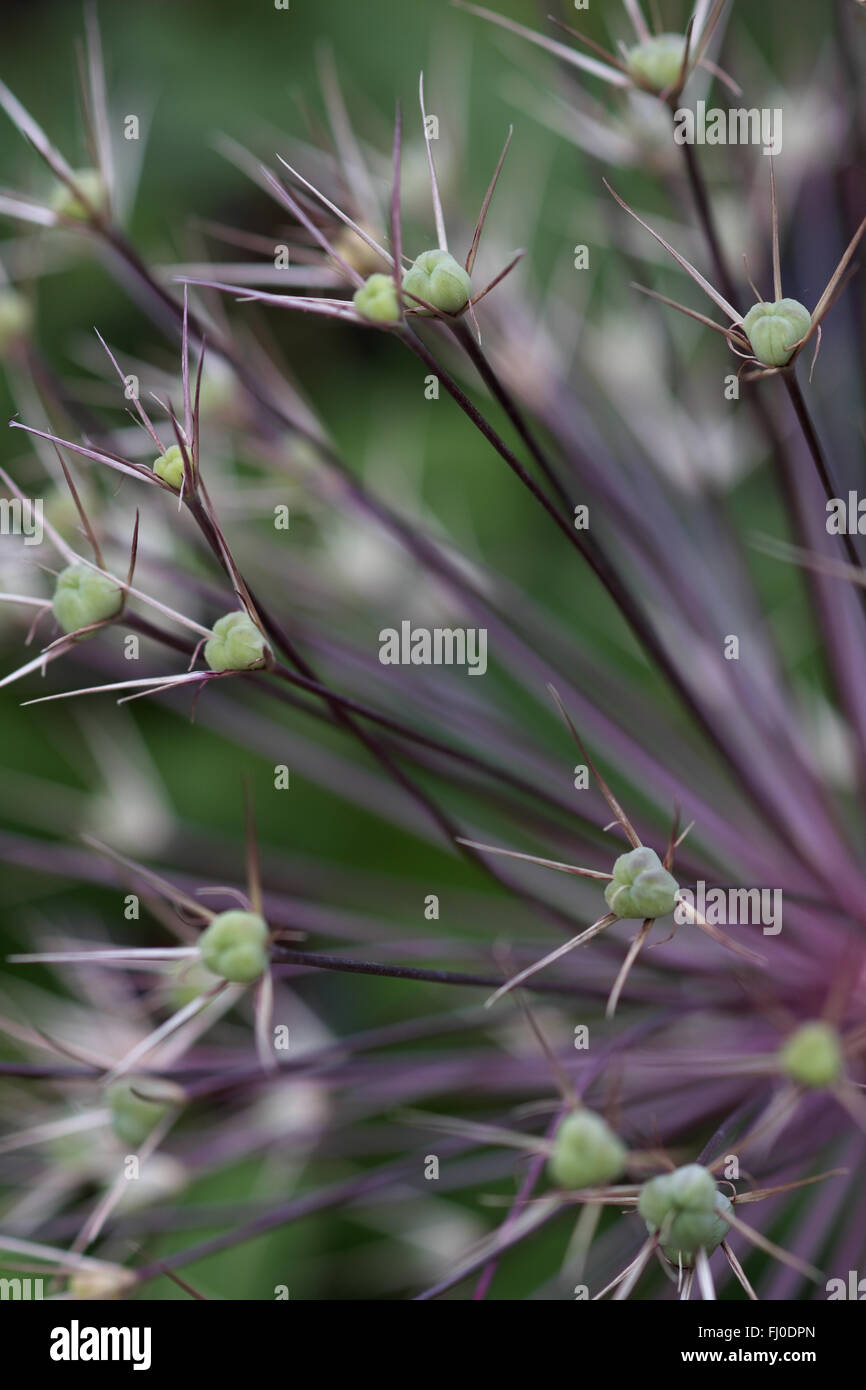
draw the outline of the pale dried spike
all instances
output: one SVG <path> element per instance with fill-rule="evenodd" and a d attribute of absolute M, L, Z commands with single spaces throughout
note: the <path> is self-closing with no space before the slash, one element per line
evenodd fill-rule
<path fill-rule="evenodd" d="M 566 709 L 562 700 L 554 686 L 548 683 L 547 688 L 558 708 L 563 719 L 573 738 L 590 768 L 608 805 L 633 847 L 641 848 L 641 842 L 631 822 L 610 788 L 595 766 Z"/>
<path fill-rule="evenodd" d="M 695 1266 L 695 1272 L 702 1299 L 706 1301 L 716 1301 L 716 1294 L 708 1257 L 704 1247 L 700 1247 L 696 1253 Z"/>
<path fill-rule="evenodd" d="M 60 692 L 22 702 L 22 707 L 86 695 L 108 693 L 120 690 L 139 690 L 145 695 L 150 695 L 185 684 L 196 682 L 204 682 L 222 677 L 223 673 L 197 672 L 159 677 L 143 678 L 94 686 L 68 691 Z M 52 659 L 52 654 L 44 655 L 15 674 L 20 676 L 46 660 Z M 0 686 L 10 681 L 11 677 L 0 681 Z"/>
<path fill-rule="evenodd" d="M 612 1281 L 593 1297 L 593 1301 L 599 1301 L 609 1292 L 618 1286 L 630 1273 L 638 1263 L 644 1261 L 644 1252 L 648 1250 L 651 1254 L 656 1244 L 654 1237 L 646 1242 L 637 1255 Z"/>
<path fill-rule="evenodd" d="M 0 214 L 10 218 L 42 226 L 55 227 L 59 221 L 58 216 L 48 207 L 4 189 L 0 194 Z"/>
<path fill-rule="evenodd" d="M 110 1262 L 99 1260 L 55 1247 L 29 1241 L 12 1236 L 0 1234 L 0 1249 L 12 1253 L 58 1265 L 62 1269 L 77 1269 L 93 1271 L 95 1273 L 116 1273 L 120 1267 Z"/>
<path fill-rule="evenodd" d="M 721 1248 L 734 1274 L 746 1293 L 749 1301 L 760 1301 L 735 1254 L 727 1241 L 721 1242 Z"/>
<path fill-rule="evenodd" d="M 770 169 L 771 215 L 772 249 L 773 281 L 774 298 L 777 302 L 783 298 L 781 275 L 779 225 L 777 200 L 773 159 L 772 154 L 769 159 Z"/>
<path fill-rule="evenodd" d="M 82 1227 L 71 1248 L 75 1253 L 81 1253 L 97 1239 L 111 1213 L 127 1191 L 129 1179 L 125 1167 L 121 1167 L 114 1181 L 101 1198 Z M 160 1119 L 136 1151 L 139 1163 L 143 1166 L 168 1133 L 177 1116 L 177 1107 L 173 1107 L 170 1111 Z"/>
<path fill-rule="evenodd" d="M 811 1177 L 774 1186 L 737 1194 L 736 1201 L 738 1206 L 744 1204 L 764 1200 L 770 1197 L 815 1184 L 834 1177 L 845 1176 L 849 1175 L 849 1170 L 844 1168 L 837 1168 Z"/>
<path fill-rule="evenodd" d="M 0 80 L 0 104 L 19 131 L 32 145 L 57 176 L 66 184 L 74 188 L 74 172 L 62 155 L 50 141 L 40 126 L 4 83 Z"/>
<path fill-rule="evenodd" d="M 335 250 L 321 231 L 309 217 L 297 201 L 271 172 L 262 165 L 262 169 L 266 180 L 277 197 L 288 209 L 314 238 L 332 261 L 339 267 L 347 278 L 358 287 L 364 285 L 364 277 Z"/>
<path fill-rule="evenodd" d="M 107 1085 L 125 1073 L 161 1042 L 216 999 L 228 986 L 228 981 L 221 981 L 219 984 L 190 1001 L 146 1037 L 140 1040 L 112 1069 L 104 1079 Z"/>
<path fill-rule="evenodd" d="M 0 1140 L 0 1154 L 5 1154 L 35 1145 L 45 1143 L 90 1129 L 104 1126 L 110 1118 L 110 1112 L 106 1109 L 97 1109 L 62 1119 L 43 1123 L 6 1136 Z"/>
<path fill-rule="evenodd" d="M 320 83 L 330 124 L 343 170 L 352 193 L 370 226 L 377 226 L 381 220 L 381 213 L 373 182 L 357 141 L 346 107 L 339 81 L 333 51 L 330 45 L 320 44 L 317 48 L 316 61 Z"/>
<path fill-rule="evenodd" d="M 767 965 L 766 957 L 726 938 L 716 926 L 709 924 L 703 916 L 687 899 L 677 898 L 677 905 L 686 915 L 690 922 L 728 950 L 753 964 L 760 965 Z"/>
<path fill-rule="evenodd" d="M 398 1111 L 396 1118 L 414 1126 L 470 1139 L 480 1144 L 510 1147 L 535 1154 L 551 1152 L 553 1147 L 551 1142 L 539 1137 L 482 1122 L 469 1121 L 456 1117 L 419 1111 L 410 1108 Z"/>
<path fill-rule="evenodd" d="M 315 186 L 310 183 L 282 157 L 277 155 L 280 162 L 292 175 L 299 182 L 310 192 L 341 221 L 358 235 L 367 245 L 381 256 L 386 264 L 390 265 L 394 262 L 391 254 L 371 237 L 368 233 L 321 193 Z"/>
<path fill-rule="evenodd" d="M 605 1009 L 605 1017 L 609 1019 L 614 1017 L 621 993 L 633 966 L 648 935 L 656 919 L 649 918 L 644 920 L 641 927 L 632 942 L 611 990 Z"/>
<path fill-rule="evenodd" d="M 544 49 L 566 62 L 598 77 L 613 85 L 624 88 L 632 86 L 631 78 L 606 64 L 601 63 L 554 40 L 531 30 L 488 9 L 459 0 L 453 0 L 457 6 L 495 24 Z"/>
<path fill-rule="evenodd" d="M 651 39 L 651 33 L 639 4 L 637 0 L 623 0 L 624 7 L 633 25 L 638 41 L 643 43 Z"/>
<path fill-rule="evenodd" d="M 474 265 L 487 214 L 513 135 L 513 125 L 509 125 L 508 132 L 504 145 L 483 201 L 474 231 L 469 251 L 466 258 L 465 267 L 467 273 L 471 275 Z"/>
<path fill-rule="evenodd" d="M 216 914 L 157 873 L 91 835 L 84 835 L 80 838 L 84 844 L 151 885 L 159 894 L 172 904 L 179 904 L 196 917 L 210 923 Z"/>
<path fill-rule="evenodd" d="M 515 267 L 520 261 L 526 253 L 525 249 L 520 249 L 502 271 L 497 274 L 491 282 L 480 292 L 471 298 L 470 307 L 473 308 L 503 280 Z"/>
<path fill-rule="evenodd" d="M 600 880 L 609 881 L 613 876 L 609 873 L 585 869 L 525 853 L 508 850 L 480 842 L 476 842 L 463 837 L 455 837 L 456 842 L 477 850 L 521 860 L 574 875 Z"/>
<path fill-rule="evenodd" d="M 650 289 L 632 281 L 630 287 L 651 298 L 686 315 L 721 334 L 730 342 L 731 336 L 737 330 L 723 327 L 708 317 L 656 291 Z"/>
<path fill-rule="evenodd" d="M 728 1210 L 718 1212 L 722 1219 L 747 1238 L 750 1242 L 814 1282 L 819 1283 L 823 1277 L 820 1270 L 780 1247 L 765 1236 L 737 1218 L 729 1208 Z"/>
<path fill-rule="evenodd" d="M 86 40 L 88 79 L 90 94 L 90 110 L 93 122 L 93 133 L 97 154 L 97 162 L 112 208 L 116 203 L 116 181 L 106 94 L 105 71 L 101 39 L 95 4 L 89 0 L 84 12 Z"/>
<path fill-rule="evenodd" d="M 810 334 L 816 330 L 831 306 L 835 290 L 856 249 L 866 229 L 866 218 L 864 218 L 848 245 L 812 314 L 812 323 Z"/>
<path fill-rule="evenodd" d="M 270 970 L 265 970 L 259 981 L 255 992 L 254 1011 L 254 1026 L 256 1049 L 263 1071 L 271 1075 L 277 1071 L 277 1061 L 274 1051 L 273 1021 L 274 999 L 274 986 L 273 977 Z"/>
<path fill-rule="evenodd" d="M 9 955 L 6 959 L 11 963 L 26 964 L 51 963 L 82 963 L 99 962 L 136 963 L 169 962 L 186 958 L 196 954 L 197 948 L 176 947 L 178 948 L 125 948 L 44 952 Z"/>
<path fill-rule="evenodd" d="M 254 302 L 270 304 L 276 307 L 314 313 L 324 317 L 340 318 L 346 321 L 369 324 L 358 314 L 351 302 L 326 298 L 275 294 L 264 292 L 252 291 L 247 287 L 203 279 L 180 277 L 181 281 L 196 286 L 217 290 L 236 295 L 238 302 Z"/>
<path fill-rule="evenodd" d="M 712 286 L 688 260 L 682 256 L 658 233 L 653 230 L 615 191 L 606 179 L 602 179 L 604 186 L 619 205 L 653 237 L 696 282 L 704 291 L 728 316 L 735 323 L 742 322 L 742 317 L 722 295 Z"/>
<path fill-rule="evenodd" d="M 523 982 L 579 946 L 590 940 L 596 935 L 617 920 L 616 913 L 608 912 L 588 928 L 530 966 L 520 972 L 497 990 L 485 1002 L 485 1007 L 491 1007 L 501 998 Z"/>
<path fill-rule="evenodd" d="M 612 54 L 595 41 L 577 31 L 553 15 L 547 15 L 549 20 L 576 40 L 596 53 L 602 60 L 618 70 L 628 74 L 629 70 L 625 62 Z"/>
<path fill-rule="evenodd" d="M 421 111 L 425 144 L 431 187 L 431 193 L 438 246 L 444 252 L 448 252 L 447 235 L 441 201 L 440 191 L 433 156 L 424 98 L 424 75 L 422 70 L 419 77 L 419 102 Z"/>
<path fill-rule="evenodd" d="M 696 10 L 694 18 L 696 50 L 694 63 L 695 67 L 702 62 L 712 36 L 719 21 L 727 0 L 716 0 L 709 17 L 703 25 L 698 24 L 700 4 Z"/>
<path fill-rule="evenodd" d="M 65 646 L 48 652 L 44 652 L 6 676 L 0 679 L 0 688 L 13 683 L 34 671 L 41 668 L 44 676 L 44 667 L 51 661 L 64 654 L 69 646 Z"/>
<path fill-rule="evenodd" d="M 644 1269 L 652 1256 L 657 1244 L 657 1238 L 653 1235 L 644 1245 L 617 1288 L 612 1301 L 624 1301 L 636 1285 Z"/>

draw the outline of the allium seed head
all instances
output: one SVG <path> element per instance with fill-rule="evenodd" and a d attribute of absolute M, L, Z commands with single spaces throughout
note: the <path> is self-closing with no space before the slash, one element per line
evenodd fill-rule
<path fill-rule="evenodd" d="M 779 1053 L 780 1064 L 787 1075 L 796 1083 L 811 1088 L 824 1088 L 839 1080 L 842 1072 L 843 1056 L 840 1038 L 835 1028 L 827 1022 L 816 1020 L 801 1025 L 786 1041 Z"/>
<path fill-rule="evenodd" d="M 53 211 L 66 218 L 79 221 L 91 221 L 91 209 L 97 213 L 104 213 L 108 206 L 107 190 L 103 179 L 99 171 L 93 168 L 74 171 L 73 179 L 90 206 L 89 208 L 67 185 L 62 183 L 57 186 L 51 201 Z"/>
<path fill-rule="evenodd" d="M 73 564 L 64 569 L 57 578 L 52 608 L 56 620 L 65 633 L 71 633 L 94 623 L 105 621 L 119 614 L 123 601 L 122 589 L 111 578 L 83 564 Z"/>
<path fill-rule="evenodd" d="M 607 1184 L 616 1180 L 622 1172 L 627 1154 L 626 1147 L 602 1117 L 587 1109 L 582 1108 L 565 1116 L 556 1132 L 548 1165 L 549 1176 L 557 1186 L 568 1189 L 579 1189 Z"/>
<path fill-rule="evenodd" d="M 394 280 L 392 276 L 382 273 L 374 273 L 368 277 L 364 284 L 353 295 L 353 304 L 361 316 L 375 322 L 399 322 L 400 312 Z"/>
<path fill-rule="evenodd" d="M 669 1173 L 662 1174 L 645 1183 L 639 1196 L 638 1209 L 650 1234 L 659 1233 L 663 1252 L 674 1264 L 681 1260 L 684 1266 L 692 1265 L 697 1250 L 703 1248 L 709 1255 L 726 1237 L 730 1227 L 721 1214 L 731 1209 L 731 1201 L 718 1189 L 710 1172 L 700 1164 L 689 1164 Z"/>
<path fill-rule="evenodd" d="M 743 319 L 743 326 L 755 356 L 763 365 L 780 368 L 789 362 L 796 344 L 808 333 L 811 326 L 811 314 L 801 303 L 793 299 L 786 298 L 773 302 L 765 302 L 754 304 Z"/>
<path fill-rule="evenodd" d="M 268 926 L 260 915 L 239 910 L 230 910 L 215 917 L 199 939 L 199 948 L 204 965 L 215 975 L 235 983 L 248 984 L 258 979 L 266 970 L 268 963 Z"/>
<path fill-rule="evenodd" d="M 204 646 L 204 658 L 212 671 L 259 669 L 266 665 L 270 655 L 270 650 L 260 629 L 245 612 L 239 610 L 223 616 L 215 622 L 212 630 L 213 634 Z"/>
<path fill-rule="evenodd" d="M 112 1118 L 112 1128 L 119 1139 L 134 1148 L 138 1149 L 172 1105 L 182 1098 L 182 1093 L 176 1088 L 167 1089 L 164 1085 L 146 1077 L 124 1077 L 113 1084 L 108 1090 L 107 1099 Z"/>
<path fill-rule="evenodd" d="M 417 296 L 443 312 L 453 314 L 464 308 L 468 302 L 472 291 L 471 279 L 468 273 L 448 252 L 438 249 L 421 252 L 403 278 L 403 288 L 408 294 Z M 406 299 L 407 307 L 421 308 L 412 299 Z"/>
<path fill-rule="evenodd" d="M 175 489 L 180 490 L 184 477 L 184 463 L 183 452 L 178 444 L 172 444 L 164 453 L 156 459 L 153 465 L 153 472 Z"/>
<path fill-rule="evenodd" d="M 613 879 L 605 886 L 605 899 L 610 909 L 621 918 L 653 918 L 665 916 L 674 910 L 679 884 L 663 866 L 656 852 L 647 846 L 641 846 L 618 857 L 613 866 Z"/>
<path fill-rule="evenodd" d="M 685 50 L 685 39 L 681 34 L 664 33 L 651 37 L 629 49 L 626 58 L 628 69 L 634 77 L 657 93 L 677 86 L 682 67 Z"/>

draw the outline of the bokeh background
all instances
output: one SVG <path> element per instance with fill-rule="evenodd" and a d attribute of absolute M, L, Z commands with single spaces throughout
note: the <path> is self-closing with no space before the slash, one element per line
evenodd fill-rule
<path fill-rule="evenodd" d="M 395 101 L 401 101 L 407 125 L 406 186 L 423 189 L 416 83 L 425 69 L 429 110 L 443 117 L 442 163 L 450 218 L 470 229 L 509 122 L 516 126 L 513 146 L 490 218 L 494 249 L 529 248 L 517 284 L 558 304 L 589 351 L 574 368 L 574 391 L 605 418 L 609 407 L 590 365 L 609 354 L 629 364 L 631 303 L 620 256 L 604 254 L 613 218 L 596 163 L 568 139 L 568 81 L 550 57 L 438 0 L 293 0 L 287 13 L 262 0 L 111 0 L 99 6 L 112 111 L 140 113 L 147 129 L 140 183 L 127 229 L 148 260 L 162 267 L 247 256 L 208 238 L 215 223 L 279 240 L 281 213 L 214 146 L 226 134 L 269 159 L 322 118 L 319 74 L 331 60 L 359 128 L 386 158 Z M 17 950 L 46 929 L 90 936 L 119 927 L 119 890 L 38 869 L 40 841 L 74 845 L 82 831 L 113 838 L 125 851 L 209 882 L 243 878 L 240 786 L 245 775 L 253 788 L 268 885 L 292 899 L 369 917 L 409 934 L 430 891 L 448 903 L 450 935 L 473 938 L 478 920 L 505 930 L 525 919 L 472 869 L 358 795 L 356 755 L 337 734 L 271 711 L 262 737 L 237 734 L 244 717 L 189 719 L 189 700 L 141 701 L 119 713 L 108 699 L 21 708 L 40 681 L 0 691 L 0 946 Z M 373 487 L 448 534 L 574 634 L 577 652 L 587 650 L 678 720 L 682 717 L 591 577 L 551 544 L 547 524 L 451 402 L 425 403 L 420 366 L 387 339 L 301 316 L 226 306 L 262 329 L 353 468 Z M 40 368 L 53 390 L 98 414 L 117 405 L 96 363 L 92 326 L 128 358 L 176 374 L 177 350 L 89 249 L 5 221 L 0 257 L 35 303 Z M 254 1299 L 283 1283 L 301 1298 L 362 1298 L 370 1270 L 398 1293 L 423 1274 L 435 1236 L 416 1244 L 370 1231 L 346 1213 L 328 1213 L 197 1264 L 189 1275 L 215 1297 Z M 208 426 L 222 485 L 249 485 L 292 506 L 293 563 L 324 576 L 318 605 L 302 595 L 310 625 L 322 619 L 332 587 L 346 600 L 338 621 L 370 649 L 381 614 L 404 615 L 403 578 L 384 541 L 307 504 L 301 485 L 267 473 L 228 420 Z M 786 136 L 798 165 L 793 223 L 820 215 L 810 198 L 809 138 L 826 119 L 814 92 L 833 33 L 835 7 L 804 0 L 736 1 L 732 47 L 752 76 L 785 93 Z M 3 7 L 2 76 L 76 166 L 87 163 L 75 88 L 80 6 L 32 0 Z M 815 744 L 846 773 L 824 697 L 822 661 L 810 632 L 800 580 L 787 568 L 752 553 L 748 559 L 790 675 L 815 715 Z M 303 1013 L 332 1038 L 413 1016 L 434 987 L 331 974 L 303 978 Z M 149 1259 L 225 1227 L 224 1212 L 279 1183 L 279 1159 L 271 1155 L 224 1163 L 186 1189 L 184 1230 L 149 1236 Z M 722 438 L 716 455 L 721 503 L 744 529 L 785 534 L 785 523 L 759 451 L 732 458 Z M 499 1297 L 519 1296 L 542 1280 L 568 1236 L 556 1227 L 500 1275 Z M 49 176 L 5 117 L 0 123 L 1 183 L 39 194 Z M 830 437 L 850 424 L 848 366 L 826 345 L 817 406 Z M 731 244 L 749 220 L 731 187 L 726 151 L 706 152 Z M 23 485 L 41 475 L 24 435 L 0 432 L 2 462 Z M 788 264 L 807 298 L 833 265 L 810 264 L 793 228 Z M 619 5 L 594 0 L 589 15 L 562 5 L 563 18 L 602 40 Z M 539 719 L 518 688 L 495 668 L 487 678 L 514 721 Z M 23 661 L 21 622 L 5 610 L 0 615 L 0 670 Z M 619 178 L 621 190 L 642 208 L 657 199 L 652 172 L 633 168 Z M 149 496 L 141 503 L 159 548 L 172 555 L 171 516 Z M 498 11 L 542 31 L 549 5 L 496 0 Z M 449 1202 L 456 1250 L 478 1220 L 469 1196 Z M 29 397 L 0 374 L 0 414 L 26 413 Z M 46 678 L 51 689 L 83 681 L 88 665 L 74 657 Z M 553 716 L 531 735 L 560 755 L 562 743 Z M 591 244 L 592 272 L 571 274 L 572 246 Z M 291 766 L 291 792 L 273 793 L 273 764 Z M 118 495 L 129 534 L 130 489 L 111 478 L 107 495 Z M 242 550 L 254 551 L 256 524 L 245 516 Z M 337 1152 L 326 1159 L 331 1177 L 350 1170 Z M 415 576 L 412 603 L 436 605 Z M 147 1296 L 185 1297 L 163 1280 Z M 47 971 L 29 977 L 49 991 L 61 988 Z M 420 190 L 409 215 L 423 236 Z M 719 351 L 710 389 L 718 396 L 723 365 Z M 432 1221 L 449 1248 L 445 1210 Z M 388 1138 L 371 1135 L 369 1160 Z M 758 199 L 761 159 L 750 168 Z M 833 107 L 833 74 L 822 97 Z"/>

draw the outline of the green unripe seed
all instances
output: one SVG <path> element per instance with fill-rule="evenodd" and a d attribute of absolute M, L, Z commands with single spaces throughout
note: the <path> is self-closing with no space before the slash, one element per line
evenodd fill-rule
<path fill-rule="evenodd" d="M 831 1085 L 841 1078 L 843 1063 L 843 1051 L 838 1032 L 828 1023 L 816 1019 L 802 1025 L 788 1038 L 778 1054 L 781 1067 L 795 1083 L 812 1088 L 823 1088 Z"/>
<path fill-rule="evenodd" d="M 204 658 L 212 671 L 259 669 L 266 665 L 270 650 L 261 631 L 245 612 L 235 611 L 217 620 L 212 629 L 213 635 L 204 646 Z"/>
<path fill-rule="evenodd" d="M 136 1149 L 140 1147 L 157 1124 L 181 1097 L 182 1093 L 169 1092 L 152 1078 L 138 1077 L 120 1079 L 109 1088 L 107 1095 L 114 1133 L 125 1143 Z"/>
<path fill-rule="evenodd" d="M 382 273 L 374 273 L 367 278 L 364 284 L 353 294 L 353 304 L 361 316 L 374 322 L 398 322 L 401 316 L 394 279 L 389 275 Z"/>
<path fill-rule="evenodd" d="M 104 213 L 108 206 L 107 191 L 101 175 L 97 169 L 84 169 L 73 172 L 74 180 L 83 195 L 96 213 Z M 91 212 L 81 199 L 65 184 L 61 183 L 57 186 L 51 201 L 53 211 L 69 219 L 80 221 L 91 221 Z"/>
<path fill-rule="evenodd" d="M 676 86 L 679 81 L 685 50 L 685 38 L 680 34 L 664 33 L 652 37 L 630 48 L 626 56 L 626 63 L 630 74 L 655 92 L 660 92 Z"/>
<path fill-rule="evenodd" d="M 590 1110 L 582 1108 L 565 1116 L 557 1129 L 553 1142 L 553 1149 L 548 1162 L 548 1171 L 551 1179 L 557 1186 L 571 1190 L 599 1186 L 615 1181 L 622 1172 L 627 1154 L 627 1148 L 601 1117 Z"/>
<path fill-rule="evenodd" d="M 702 1248 L 709 1254 L 727 1237 L 730 1227 L 722 1214 L 731 1210 L 733 1203 L 718 1189 L 710 1172 L 700 1164 L 691 1164 L 649 1180 L 641 1190 L 637 1207 L 651 1235 L 659 1233 L 663 1252 L 671 1262 L 691 1266 L 698 1250 Z"/>
<path fill-rule="evenodd" d="M 123 594 L 116 582 L 109 577 L 83 564 L 74 564 L 69 566 L 58 575 L 51 608 L 58 623 L 67 635 L 94 623 L 105 621 L 116 616 L 122 607 Z"/>
<path fill-rule="evenodd" d="M 184 463 L 183 452 L 178 444 L 172 444 L 164 453 L 156 459 L 153 465 L 153 472 L 175 489 L 180 490 L 184 477 Z"/>
<path fill-rule="evenodd" d="M 203 963 L 213 974 L 235 983 L 248 984 L 258 979 L 266 970 L 268 963 L 268 926 L 260 915 L 239 910 L 230 910 L 215 917 L 199 939 L 199 949 Z"/>
<path fill-rule="evenodd" d="M 0 356 L 4 356 L 8 349 L 27 335 L 32 325 L 32 311 L 29 301 L 15 291 L 7 288 L 0 291 Z"/>
<path fill-rule="evenodd" d="M 440 249 L 434 249 L 421 253 L 404 276 L 403 289 L 410 295 L 414 295 L 443 312 L 453 314 L 457 313 L 465 307 L 470 298 L 472 290 L 471 278 L 465 269 L 447 252 Z M 405 302 L 408 308 L 422 309 L 414 300 L 407 298 Z"/>
<path fill-rule="evenodd" d="M 609 908 L 621 918 L 653 918 L 665 916 L 674 910 L 679 889 L 677 881 L 663 866 L 656 852 L 647 846 L 641 846 L 618 857 L 613 866 L 613 879 L 604 887 L 605 899 Z"/>
<path fill-rule="evenodd" d="M 743 320 L 743 327 L 749 340 L 754 355 L 764 366 L 781 367 L 789 362 L 796 344 L 808 333 L 811 326 L 811 316 L 808 310 L 796 300 L 787 298 L 772 302 L 764 302 L 753 305 Z"/>

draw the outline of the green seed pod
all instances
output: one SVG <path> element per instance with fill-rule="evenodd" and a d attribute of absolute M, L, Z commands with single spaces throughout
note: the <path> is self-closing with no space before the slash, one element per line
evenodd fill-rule
<path fill-rule="evenodd" d="M 29 301 L 15 291 L 9 288 L 0 290 L 0 357 L 5 356 L 9 349 L 26 337 L 32 325 L 32 311 Z"/>
<path fill-rule="evenodd" d="M 398 322 L 401 316 L 393 277 L 383 273 L 374 273 L 367 278 L 364 284 L 354 294 L 353 303 L 359 314 L 366 319 L 376 322 Z"/>
<path fill-rule="evenodd" d="M 779 1053 L 780 1066 L 795 1083 L 812 1088 L 828 1087 L 841 1078 L 843 1065 L 843 1052 L 840 1038 L 836 1029 L 824 1021 L 816 1020 L 801 1025 L 786 1041 Z"/>
<path fill-rule="evenodd" d="M 685 50 L 685 38 L 680 34 L 664 33 L 652 37 L 630 48 L 626 56 L 626 64 L 632 76 L 655 92 L 659 92 L 676 87 L 679 81 Z"/>
<path fill-rule="evenodd" d="M 153 472 L 175 489 L 180 490 L 184 477 L 184 463 L 183 452 L 178 444 L 172 444 L 164 453 L 156 459 L 153 465 Z"/>
<path fill-rule="evenodd" d="M 212 671 L 260 669 L 265 666 L 270 656 L 270 650 L 260 629 L 245 612 L 239 610 L 230 613 L 217 620 L 212 629 L 213 635 L 204 645 L 204 658 Z"/>
<path fill-rule="evenodd" d="M 403 278 L 403 289 L 446 313 L 455 314 L 465 307 L 471 296 L 472 288 L 470 276 L 462 266 L 448 253 L 440 249 L 433 249 L 420 254 Z M 405 302 L 408 308 L 421 309 L 418 304 L 407 298 Z"/>
<path fill-rule="evenodd" d="M 239 910 L 229 910 L 215 917 L 199 939 L 199 948 L 204 965 L 215 975 L 235 983 L 246 984 L 254 982 L 264 973 L 268 964 L 268 926 L 260 915 Z"/>
<path fill-rule="evenodd" d="M 565 1116 L 556 1131 L 553 1142 L 553 1149 L 548 1162 L 548 1171 L 551 1179 L 557 1186 L 568 1189 L 580 1189 L 602 1185 L 615 1181 L 622 1172 L 627 1154 L 627 1148 L 601 1117 L 590 1110 L 582 1108 Z"/>
<path fill-rule="evenodd" d="M 83 627 L 115 617 L 121 611 L 124 594 L 113 579 L 83 564 L 73 564 L 64 569 L 57 578 L 52 608 L 56 620 L 65 633 L 72 633 Z"/>
<path fill-rule="evenodd" d="M 94 169 L 84 169 L 73 172 L 74 181 L 96 213 L 105 213 L 108 207 L 107 190 L 99 170 Z M 80 221 L 91 221 L 91 213 L 82 200 L 64 183 L 59 183 L 50 202 L 53 211 L 69 219 Z"/>
<path fill-rule="evenodd" d="M 805 337 L 811 326 L 811 315 L 804 305 L 793 299 L 786 298 L 773 302 L 764 302 L 753 305 L 743 320 L 743 326 L 755 357 L 765 366 L 778 367 L 786 365 L 792 356 L 795 344 Z"/>
<path fill-rule="evenodd" d="M 665 916 L 674 910 L 679 886 L 674 878 L 663 866 L 656 852 L 647 846 L 642 846 L 617 857 L 613 867 L 613 878 L 605 887 L 605 899 L 610 909 L 621 918 L 652 918 Z"/>
<path fill-rule="evenodd" d="M 178 1089 L 146 1077 L 132 1077 L 118 1080 L 108 1089 L 107 1098 L 112 1118 L 112 1127 L 118 1138 L 135 1149 L 140 1147 L 157 1124 L 165 1115 L 173 1104 L 177 1104 L 183 1097 L 183 1093 Z"/>
<path fill-rule="evenodd" d="M 697 1251 L 702 1248 L 709 1254 L 725 1239 L 730 1228 L 721 1214 L 731 1210 L 732 1202 L 718 1189 L 710 1172 L 700 1164 L 690 1164 L 648 1180 L 641 1190 L 638 1203 L 638 1211 L 645 1221 L 650 1235 L 659 1232 L 663 1252 L 672 1263 L 692 1264 Z"/>

